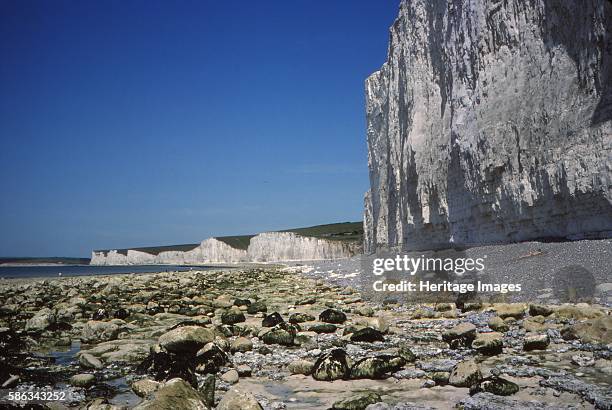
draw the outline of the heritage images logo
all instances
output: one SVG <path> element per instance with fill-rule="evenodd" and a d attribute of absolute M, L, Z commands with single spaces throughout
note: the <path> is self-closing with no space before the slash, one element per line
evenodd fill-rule
<path fill-rule="evenodd" d="M 458 275 L 462 275 L 467 272 L 480 272 L 485 269 L 484 258 L 452 258 L 426 257 L 422 255 L 416 258 L 410 257 L 407 255 L 397 255 L 392 258 L 377 258 L 373 259 L 372 273 L 377 276 L 383 275 L 386 272 L 403 272 L 413 276 L 418 272 L 431 272 L 438 271 L 453 272 Z"/>

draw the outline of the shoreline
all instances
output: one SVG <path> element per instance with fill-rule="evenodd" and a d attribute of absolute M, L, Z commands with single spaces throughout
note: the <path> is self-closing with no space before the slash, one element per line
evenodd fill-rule
<path fill-rule="evenodd" d="M 75 264 L 55 263 L 0 263 L 0 267 L 40 267 L 67 266 L 90 266 L 92 265 L 86 264 Z"/>
<path fill-rule="evenodd" d="M 145 274 L 151 274 L 169 272 L 188 272 L 196 270 L 220 270 L 243 269 L 250 266 L 242 265 L 212 264 L 207 266 L 200 265 L 196 266 L 182 265 L 123 265 L 101 266 L 83 265 L 65 265 L 65 267 L 73 267 L 77 268 L 82 267 L 90 269 L 92 271 L 87 273 L 73 272 L 64 272 L 60 275 L 55 272 L 51 273 L 42 273 L 38 276 L 30 274 L 26 275 L 20 275 L 8 272 L 5 277 L 0 268 L 0 281 L 30 280 L 59 280 L 73 278 L 100 277 L 110 277 L 118 275 Z M 123 270 L 120 272 L 104 272 L 108 269 L 114 269 Z M 163 270 L 147 270 L 150 266 L 159 269 L 167 268 Z M 40 268 L 51 267 L 58 267 L 57 265 L 49 266 L 36 266 Z M 17 268 L 27 269 L 29 266 L 18 266 Z M 98 267 L 100 271 L 95 271 Z M 182 270 L 176 270 L 177 267 Z M 132 271 L 130 267 L 134 268 Z"/>

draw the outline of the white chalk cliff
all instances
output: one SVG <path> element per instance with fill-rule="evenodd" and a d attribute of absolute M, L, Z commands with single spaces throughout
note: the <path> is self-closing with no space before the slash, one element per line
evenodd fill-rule
<path fill-rule="evenodd" d="M 339 241 L 334 241 L 312 237 L 303 236 L 290 232 L 269 232 L 262 233 L 252 238 L 247 251 L 249 259 L 254 262 L 281 261 L 314 260 L 334 259 L 350 257 L 357 252 L 356 244 Z"/>
<path fill-rule="evenodd" d="M 116 250 L 110 250 L 108 251 L 92 251 L 92 257 L 91 255 L 90 265 L 127 265 L 127 255 L 124 255 Z"/>
<path fill-rule="evenodd" d="M 426 249 L 510 242 L 543 238 L 612 237 L 612 2 L 605 0 L 518 0 L 496 1 L 474 0 L 402 0 L 398 18 L 391 27 L 387 61 L 366 80 L 368 154 L 371 186 L 365 198 L 364 246 L 367 253 L 382 248 Z"/>
<path fill-rule="evenodd" d="M 180 265 L 187 264 L 218 263 L 233 263 L 247 260 L 247 251 L 233 248 L 225 243 L 214 238 L 208 238 L 202 242 L 192 250 L 184 251 L 173 250 L 169 251 L 163 251 L 157 254 L 150 253 L 145 251 L 128 249 L 125 255 L 116 250 L 102 251 L 93 251 L 90 263 L 92 265 L 135 265 L 158 264 L 176 264 Z"/>
<path fill-rule="evenodd" d="M 128 249 L 124 254 L 117 250 L 101 251 L 93 251 L 90 265 L 135 265 L 158 264 L 172 264 L 181 265 L 215 263 L 264 262 L 275 262 L 301 260 L 314 260 L 346 258 L 355 255 L 358 251 L 357 243 L 329 240 L 304 236 L 288 232 L 268 232 L 254 236 L 251 240 L 247 250 L 237 249 L 215 238 L 209 238 L 203 241 L 193 249 L 185 251 L 171 250 L 155 254 L 140 250 Z"/>

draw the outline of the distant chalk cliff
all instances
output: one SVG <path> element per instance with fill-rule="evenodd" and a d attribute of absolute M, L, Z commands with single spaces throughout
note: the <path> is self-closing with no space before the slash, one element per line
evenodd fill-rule
<path fill-rule="evenodd" d="M 248 259 L 255 262 L 276 261 L 317 260 L 336 259 L 349 257 L 354 255 L 357 251 L 357 246 L 353 243 L 338 241 L 333 241 L 319 238 L 307 237 L 290 232 L 270 232 L 260 234 L 252 238 L 247 251 Z"/>
<path fill-rule="evenodd" d="M 209 238 L 199 244 L 116 250 L 105 250 L 93 251 L 90 264 L 99 265 L 188 264 L 259 262 L 277 262 L 303 260 L 341 259 L 353 256 L 361 250 L 361 231 L 350 231 L 361 223 L 344 223 L 296 229 L 297 232 L 314 232 L 327 237 L 340 236 L 340 240 L 311 236 L 294 232 L 266 232 L 254 236 Z M 333 231 L 332 235 L 326 231 Z"/>
<path fill-rule="evenodd" d="M 387 61 L 366 80 L 368 154 L 371 186 L 365 200 L 364 245 L 366 253 L 382 248 L 426 249 L 499 243 L 546 238 L 567 239 L 611 237 L 612 228 L 612 2 L 605 0 L 519 0 L 497 1 L 475 0 L 403 0 L 397 19 L 391 27 Z"/>
<path fill-rule="evenodd" d="M 163 251 L 156 254 L 140 250 L 129 249 L 125 252 L 121 252 L 117 250 L 97 251 L 92 251 L 91 265 L 124 265 L 131 264 L 135 265 L 158 264 L 176 264 L 180 265 L 185 264 L 220 263 L 231 263 L 247 261 L 247 255 L 246 251 L 234 248 L 214 238 L 210 238 L 203 241 L 197 246 L 190 250 L 179 250 Z"/>

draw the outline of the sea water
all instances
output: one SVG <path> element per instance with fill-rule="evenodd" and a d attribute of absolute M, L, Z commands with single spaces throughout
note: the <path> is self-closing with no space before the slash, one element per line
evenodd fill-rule
<path fill-rule="evenodd" d="M 55 277 L 76 276 L 107 275 L 137 273 L 152 273 L 161 272 L 217 269 L 219 267 L 207 266 L 191 266 L 169 265 L 138 265 L 106 266 L 84 265 L 59 265 L 46 265 L 42 266 L 38 265 L 0 266 L 0 278 L 8 279 L 19 278 Z"/>

